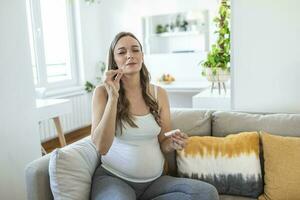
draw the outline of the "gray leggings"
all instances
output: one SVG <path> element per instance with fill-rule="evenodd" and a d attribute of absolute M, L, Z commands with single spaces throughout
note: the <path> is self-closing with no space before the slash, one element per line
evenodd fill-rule
<path fill-rule="evenodd" d="M 136 183 L 127 181 L 119 178 L 109 172 L 100 166 L 96 170 L 94 174 L 92 182 L 91 195 L 91 200 L 137 200 L 135 199 L 144 200 L 217 200 L 219 199 L 217 191 L 215 187 L 207 183 L 196 180 L 184 178 L 179 178 L 168 176 L 162 176 L 155 180 L 151 182 L 143 183 Z"/>

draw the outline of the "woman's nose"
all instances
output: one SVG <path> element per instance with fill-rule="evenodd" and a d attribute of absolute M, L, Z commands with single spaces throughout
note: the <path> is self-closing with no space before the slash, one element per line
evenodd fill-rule
<path fill-rule="evenodd" d="M 129 51 L 127 54 L 127 59 L 132 59 L 133 57 L 131 53 Z"/>

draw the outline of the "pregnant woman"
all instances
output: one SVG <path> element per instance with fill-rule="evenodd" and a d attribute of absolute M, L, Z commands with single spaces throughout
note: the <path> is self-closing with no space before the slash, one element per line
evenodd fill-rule
<path fill-rule="evenodd" d="M 177 150 L 180 150 L 186 146 L 188 135 L 178 130 L 174 131 L 174 134 L 163 135 L 171 130 L 170 115 L 170 108 L 166 91 L 160 87 L 150 84 L 150 78 L 149 73 L 144 63 L 144 57 L 141 44 L 132 33 L 124 32 L 117 34 L 112 42 L 109 50 L 108 67 L 104 84 L 96 88 L 93 95 L 92 110 L 92 140 L 101 155 L 101 163 L 95 171 L 92 184 L 91 199 L 96 200 L 133 200 L 137 199 L 146 200 L 215 200 L 219 199 L 217 191 L 212 185 L 196 180 L 162 175 L 164 162 L 164 154 Z"/>

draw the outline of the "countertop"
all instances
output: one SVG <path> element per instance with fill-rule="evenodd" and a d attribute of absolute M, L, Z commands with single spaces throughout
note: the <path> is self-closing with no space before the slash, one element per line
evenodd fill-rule
<path fill-rule="evenodd" d="M 207 81 L 175 81 L 171 83 L 167 83 L 157 82 L 153 84 L 160 86 L 165 89 L 169 92 L 198 92 L 203 91 L 203 89 L 209 88 L 211 85 L 211 83 Z"/>

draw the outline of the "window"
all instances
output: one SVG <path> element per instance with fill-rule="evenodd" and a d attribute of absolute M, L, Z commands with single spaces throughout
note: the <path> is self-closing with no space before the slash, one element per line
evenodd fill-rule
<path fill-rule="evenodd" d="M 75 54 L 75 40 L 74 15 L 72 1 L 68 0 L 28 0 L 27 7 L 29 12 L 28 19 L 32 63 L 33 71 L 36 87 L 57 88 L 74 85 L 77 83 L 77 74 Z"/>

